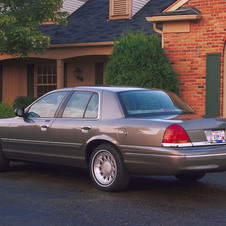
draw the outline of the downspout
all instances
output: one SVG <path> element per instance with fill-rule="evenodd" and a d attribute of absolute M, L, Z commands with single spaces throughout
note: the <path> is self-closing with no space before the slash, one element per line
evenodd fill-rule
<path fill-rule="evenodd" d="M 157 23 L 155 22 L 154 21 L 153 26 L 154 31 L 158 32 L 157 33 L 161 34 L 162 38 L 162 48 L 164 48 L 164 35 L 163 31 L 157 28 Z"/>

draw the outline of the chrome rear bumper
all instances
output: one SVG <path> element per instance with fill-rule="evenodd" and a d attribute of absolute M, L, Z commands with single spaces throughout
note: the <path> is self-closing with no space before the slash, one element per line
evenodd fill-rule
<path fill-rule="evenodd" d="M 130 146 L 124 145 L 120 147 L 121 151 L 124 158 L 125 164 L 129 172 L 135 174 L 163 175 L 171 175 L 185 173 L 195 173 L 201 172 L 205 173 L 214 172 L 226 171 L 226 145 L 206 146 L 179 148 L 159 147 L 152 147 Z"/>

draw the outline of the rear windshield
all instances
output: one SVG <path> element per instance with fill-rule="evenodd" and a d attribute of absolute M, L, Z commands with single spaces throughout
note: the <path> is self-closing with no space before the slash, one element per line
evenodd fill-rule
<path fill-rule="evenodd" d="M 117 94 L 120 101 L 125 114 L 128 117 L 139 117 L 152 115 L 157 114 L 159 115 L 164 114 L 195 114 L 195 111 L 186 103 L 176 95 L 172 93 L 159 90 L 135 90 L 133 91 L 124 91 Z"/>

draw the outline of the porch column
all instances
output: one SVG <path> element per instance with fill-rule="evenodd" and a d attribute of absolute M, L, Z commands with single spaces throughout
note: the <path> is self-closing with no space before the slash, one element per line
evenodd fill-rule
<path fill-rule="evenodd" d="M 57 89 L 65 87 L 64 86 L 64 61 L 62 59 L 58 59 L 57 62 Z"/>

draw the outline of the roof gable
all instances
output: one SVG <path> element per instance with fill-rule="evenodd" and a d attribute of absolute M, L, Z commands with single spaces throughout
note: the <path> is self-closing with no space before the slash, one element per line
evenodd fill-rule
<path fill-rule="evenodd" d="M 109 0 L 109 19 L 113 20 L 116 19 L 129 19 L 135 15 L 142 7 L 150 1 L 151 0 Z"/>
<path fill-rule="evenodd" d="M 87 0 L 64 0 L 63 2 L 63 6 L 61 10 L 62 11 L 66 11 L 70 14 L 72 13 L 82 6 Z"/>
<path fill-rule="evenodd" d="M 178 9 L 190 0 L 178 0 L 176 1 L 168 7 L 162 12 L 165 12 L 174 11 Z"/>
<path fill-rule="evenodd" d="M 133 1 L 132 12 L 132 16 L 134 16 L 141 8 L 145 6 L 145 4 L 146 4 L 151 0 L 133 0 L 132 3 Z"/>

